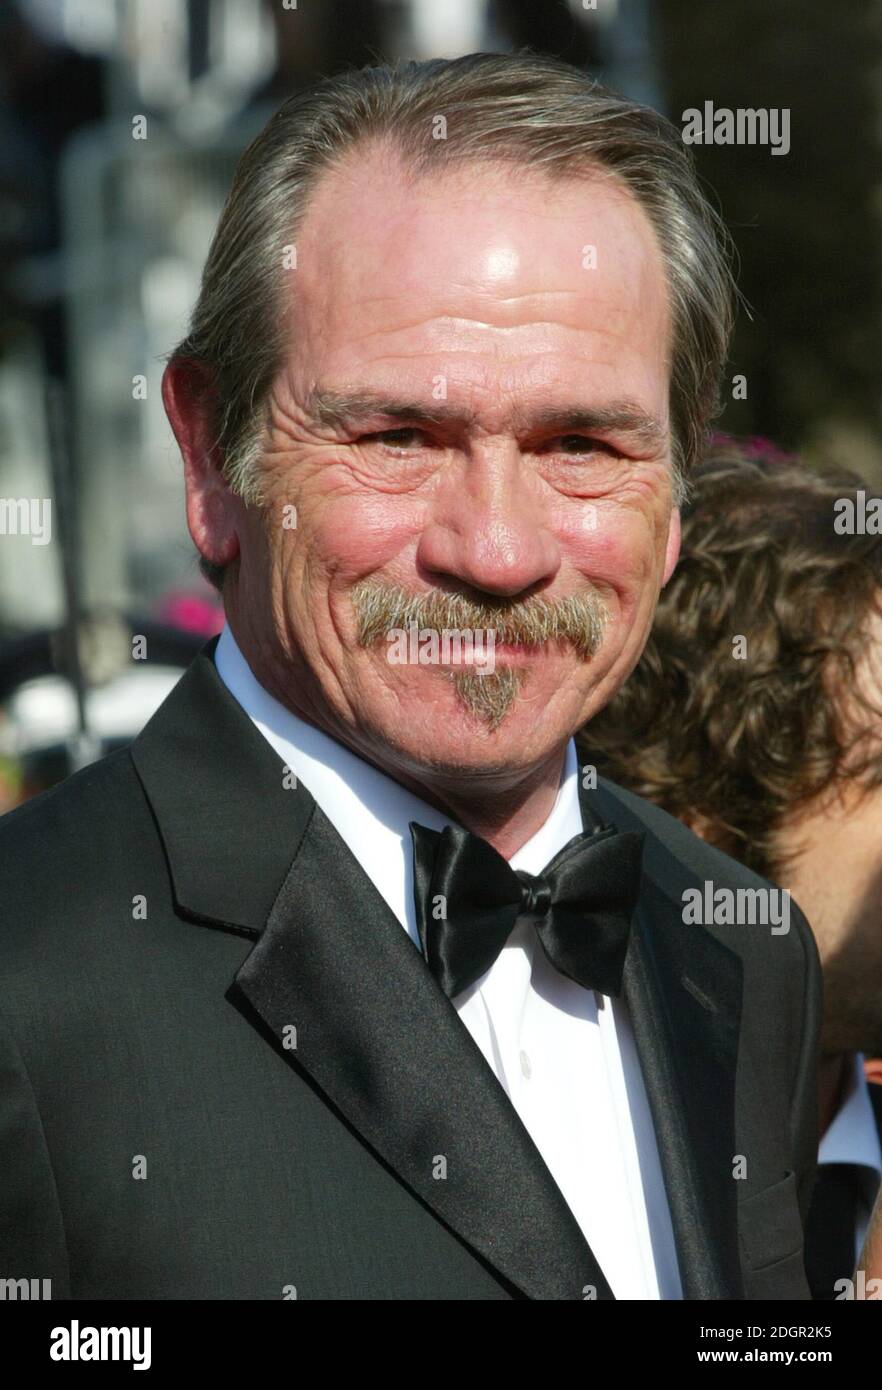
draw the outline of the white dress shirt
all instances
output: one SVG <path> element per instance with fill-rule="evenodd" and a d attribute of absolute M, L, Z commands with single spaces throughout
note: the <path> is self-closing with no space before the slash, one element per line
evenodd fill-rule
<path fill-rule="evenodd" d="M 873 1206 L 882 1176 L 882 1150 L 864 1068 L 864 1054 L 857 1053 L 855 1057 L 851 1075 L 841 1104 L 820 1142 L 818 1156 L 819 1167 L 825 1164 L 851 1164 L 862 1169 L 858 1186 L 860 1190 L 856 1213 L 855 1258 L 860 1256 L 866 1235 Z"/>
<path fill-rule="evenodd" d="M 565 978 L 549 964 L 529 923 L 517 926 L 489 972 L 451 1002 L 506 1091 L 592 1249 L 617 1299 L 680 1299 L 682 1295 L 673 1235 L 652 1120 L 625 1001 L 603 998 Z M 219 675 L 243 709 L 326 815 L 419 949 L 413 898 L 411 819 L 440 832 L 450 819 L 326 734 L 288 711 L 259 685 L 229 630 L 225 627 L 214 655 Z M 571 739 L 557 800 L 546 822 L 509 861 L 512 868 L 538 874 L 572 837 L 583 832 L 575 745 Z"/>

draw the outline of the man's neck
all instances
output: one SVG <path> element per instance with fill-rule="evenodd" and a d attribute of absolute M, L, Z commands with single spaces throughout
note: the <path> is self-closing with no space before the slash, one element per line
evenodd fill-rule
<path fill-rule="evenodd" d="M 565 763 L 566 747 L 555 751 L 554 756 L 515 787 L 500 790 L 472 787 L 465 789 L 457 782 L 408 776 L 374 763 L 423 799 L 493 846 L 507 861 L 533 837 L 546 822 L 554 807 L 559 791 Z"/>

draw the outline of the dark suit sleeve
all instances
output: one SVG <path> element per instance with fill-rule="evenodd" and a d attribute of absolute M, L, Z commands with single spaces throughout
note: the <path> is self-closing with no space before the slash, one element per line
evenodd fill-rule
<path fill-rule="evenodd" d="M 804 981 L 802 1015 L 802 1035 L 791 1105 L 791 1134 L 800 1209 L 804 1230 L 807 1222 L 809 1206 L 815 1179 L 819 1138 L 818 1087 L 819 1046 L 822 1016 L 822 973 L 815 939 L 802 912 L 791 899 L 792 919 L 802 945 L 804 961 Z"/>
<path fill-rule="evenodd" d="M 31 1083 L 18 1048 L 0 1017 L 0 1277 L 10 1280 L 51 1280 L 51 1298 L 70 1298 L 68 1259 L 59 1199 L 42 1125 Z"/>

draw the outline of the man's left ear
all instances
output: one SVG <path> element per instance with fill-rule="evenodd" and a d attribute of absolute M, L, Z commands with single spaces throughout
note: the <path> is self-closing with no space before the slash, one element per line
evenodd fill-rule
<path fill-rule="evenodd" d="M 679 509 L 673 508 L 671 514 L 666 549 L 662 588 L 666 585 L 671 577 L 678 561 L 681 544 L 681 521 Z"/>

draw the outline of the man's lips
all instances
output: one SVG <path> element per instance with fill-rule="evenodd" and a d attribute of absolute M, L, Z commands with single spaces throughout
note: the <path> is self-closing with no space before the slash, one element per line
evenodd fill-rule
<path fill-rule="evenodd" d="M 453 665 L 486 665 L 489 659 L 505 658 L 510 661 L 514 660 L 521 661 L 535 660 L 552 654 L 553 650 L 560 646 L 559 642 L 550 640 L 540 643 L 508 642 L 496 642 L 492 648 L 485 648 L 483 652 L 469 651 L 463 648 L 458 660 L 443 663 Z"/>
<path fill-rule="evenodd" d="M 519 642 L 496 642 L 493 650 L 496 654 L 526 656 L 537 656 L 545 654 L 553 643 L 547 642 L 539 644 L 530 644 Z"/>

